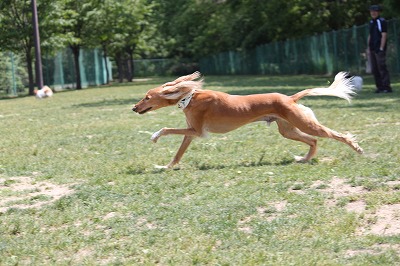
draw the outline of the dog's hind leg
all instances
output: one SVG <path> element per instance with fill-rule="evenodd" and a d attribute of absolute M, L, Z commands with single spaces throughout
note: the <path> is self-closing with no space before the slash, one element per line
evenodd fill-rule
<path fill-rule="evenodd" d="M 302 132 L 291 124 L 286 121 L 282 119 L 278 119 L 276 120 L 278 127 L 279 131 L 282 136 L 286 138 L 302 142 L 309 145 L 310 147 L 309 151 L 307 155 L 303 157 L 297 156 L 295 156 L 295 160 L 298 162 L 306 162 L 312 159 L 315 155 L 317 151 L 317 140 L 309 135 L 305 133 Z"/>
<path fill-rule="evenodd" d="M 363 149 L 359 146 L 354 136 L 350 134 L 343 134 L 330 129 L 322 125 L 317 122 L 312 121 L 311 123 L 300 123 L 297 121 L 294 125 L 300 129 L 302 131 L 310 135 L 321 137 L 330 138 L 337 140 L 344 143 L 348 145 L 353 149 L 360 154 L 364 153 L 363 152 Z"/>
<path fill-rule="evenodd" d="M 350 134 L 342 134 L 328 128 L 319 123 L 316 119 L 315 116 L 311 116 L 308 112 L 305 112 L 304 106 L 298 107 L 300 106 L 292 106 L 290 114 L 286 118 L 292 125 L 296 127 L 303 132 L 310 135 L 315 136 L 321 137 L 330 138 L 340 141 L 348 145 L 361 155 L 363 153 L 363 149 L 358 145 L 354 136 Z"/>

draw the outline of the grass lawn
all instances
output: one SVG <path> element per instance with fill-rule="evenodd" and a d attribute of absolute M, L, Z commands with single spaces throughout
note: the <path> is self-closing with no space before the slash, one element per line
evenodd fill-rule
<path fill-rule="evenodd" d="M 150 140 L 151 134 L 163 127 L 185 127 L 183 112 L 174 106 L 151 112 L 141 116 L 132 112 L 131 108 L 148 90 L 173 78 L 156 78 L 127 85 L 106 87 L 56 93 L 51 99 L 37 100 L 32 97 L 0 100 L 0 265 L 129 265 L 138 264 L 185 265 L 200 264 L 223 265 L 400 265 L 400 86 L 400 77 L 393 77 L 394 94 L 374 94 L 371 77 L 366 77 L 364 88 L 350 104 L 341 99 L 330 97 L 306 97 L 299 102 L 313 109 L 321 123 L 339 132 L 350 132 L 356 135 L 366 154 L 360 156 L 345 144 L 329 139 L 319 139 L 319 151 L 312 163 L 300 164 L 294 162 L 293 155 L 304 155 L 308 150 L 307 145 L 280 137 L 275 124 L 254 123 L 224 135 L 214 135 L 194 141 L 184 156 L 178 170 L 158 170 L 153 166 L 167 164 L 178 149 L 182 138 L 178 136 L 163 137 L 154 145 Z M 237 94 L 246 94 L 278 91 L 288 95 L 306 88 L 325 86 L 332 78 L 312 76 L 241 76 L 223 77 L 205 76 L 206 88 Z"/>

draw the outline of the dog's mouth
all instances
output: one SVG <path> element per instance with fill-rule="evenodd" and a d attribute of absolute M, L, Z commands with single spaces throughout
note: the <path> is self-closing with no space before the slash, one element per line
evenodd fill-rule
<path fill-rule="evenodd" d="M 147 112 L 153 108 L 151 107 L 148 108 L 140 112 L 137 113 L 142 114 L 143 114 Z"/>

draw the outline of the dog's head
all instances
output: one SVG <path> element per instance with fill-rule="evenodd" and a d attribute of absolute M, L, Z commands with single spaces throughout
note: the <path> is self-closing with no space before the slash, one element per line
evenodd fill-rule
<path fill-rule="evenodd" d="M 201 76 L 200 72 L 196 72 L 190 75 L 183 76 L 171 82 L 166 83 L 159 87 L 152 89 L 148 91 L 143 99 L 133 106 L 132 110 L 140 114 L 143 114 L 151 110 L 155 110 L 164 107 L 177 104 L 177 102 L 186 96 L 194 90 L 200 90 L 202 86 L 202 80 L 198 81 L 193 81 Z"/>

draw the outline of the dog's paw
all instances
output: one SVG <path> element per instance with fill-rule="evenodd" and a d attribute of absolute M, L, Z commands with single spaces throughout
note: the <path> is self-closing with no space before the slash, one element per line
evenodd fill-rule
<path fill-rule="evenodd" d="M 157 169 L 169 169 L 169 166 L 168 165 L 162 166 L 158 165 L 154 165 L 154 168 Z"/>
<path fill-rule="evenodd" d="M 359 146 L 357 144 L 356 151 L 360 154 L 364 154 L 364 150 Z"/>
<path fill-rule="evenodd" d="M 303 163 L 307 162 L 306 158 L 301 156 L 294 156 L 295 161 L 298 163 Z"/>
<path fill-rule="evenodd" d="M 151 138 L 151 142 L 152 140 L 155 144 L 161 136 L 163 129 L 160 130 L 152 134 Z"/>
<path fill-rule="evenodd" d="M 158 165 L 154 165 L 154 168 L 158 170 L 180 170 L 180 166 L 179 166 L 175 164 L 170 164 L 162 166 Z"/>

